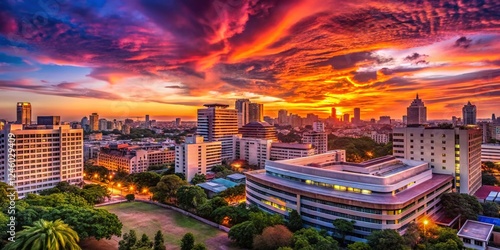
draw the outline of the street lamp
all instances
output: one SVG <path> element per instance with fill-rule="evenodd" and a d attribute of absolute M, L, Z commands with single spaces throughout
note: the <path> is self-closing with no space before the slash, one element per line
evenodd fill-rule
<path fill-rule="evenodd" d="M 96 174 L 98 173 L 94 174 L 94 179 L 97 179 L 98 178 L 98 174 Z"/>
<path fill-rule="evenodd" d="M 122 195 L 121 183 L 119 183 L 117 184 L 119 189 L 120 189 L 120 195 Z"/>
<path fill-rule="evenodd" d="M 423 222 L 424 228 L 424 235 L 426 235 L 426 227 L 428 223 L 428 221 L 426 218 Z"/>
<path fill-rule="evenodd" d="M 134 189 L 133 185 L 132 187 L 131 185 L 129 188 L 129 192 L 130 190 L 133 194 Z"/>

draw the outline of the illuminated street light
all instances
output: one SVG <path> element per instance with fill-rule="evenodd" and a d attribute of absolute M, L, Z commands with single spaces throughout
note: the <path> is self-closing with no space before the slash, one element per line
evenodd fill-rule
<path fill-rule="evenodd" d="M 426 235 L 426 227 L 428 223 L 429 223 L 427 219 L 426 218 L 423 222 L 424 228 L 424 235 Z"/>

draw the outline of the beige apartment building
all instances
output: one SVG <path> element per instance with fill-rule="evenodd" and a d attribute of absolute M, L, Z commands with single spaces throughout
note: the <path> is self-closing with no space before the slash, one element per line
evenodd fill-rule
<path fill-rule="evenodd" d="M 186 142 L 175 147 L 175 173 L 184 173 L 187 181 L 191 181 L 195 174 L 204 174 L 214 166 L 221 164 L 221 156 L 222 142 L 218 141 L 212 142 L 204 142 L 204 138 L 201 136 L 191 136 L 186 138 Z"/>
<path fill-rule="evenodd" d="M 454 185 L 457 191 L 461 193 L 473 194 L 482 186 L 481 171 L 481 152 L 482 134 L 481 130 L 475 127 L 469 128 L 465 127 L 459 128 L 443 128 L 418 126 L 420 127 L 413 127 L 395 128 L 393 132 L 393 155 L 399 158 L 428 162 L 433 172 L 433 173 L 450 175 L 454 177 Z"/>
<path fill-rule="evenodd" d="M 38 193 L 41 191 L 55 187 L 58 182 L 65 181 L 71 184 L 78 184 L 82 182 L 83 166 L 83 129 L 71 129 L 69 125 L 46 125 L 38 126 L 34 125 L 25 127 L 21 124 L 8 124 L 0 133 L 0 181 L 13 185 L 18 192 L 19 199 L 30 193 Z M 9 143 L 15 149 L 15 167 L 13 173 L 7 164 L 9 155 L 8 151 Z M 8 136 L 10 132 L 14 135 L 15 140 L 10 143 L 8 141 Z"/>

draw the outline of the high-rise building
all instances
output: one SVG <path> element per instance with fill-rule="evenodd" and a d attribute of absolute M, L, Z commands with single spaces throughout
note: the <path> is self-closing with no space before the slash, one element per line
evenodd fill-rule
<path fill-rule="evenodd" d="M 234 136 L 236 148 L 236 159 L 246 160 L 248 164 L 258 166 L 256 167 L 263 168 L 266 161 L 270 159 L 270 155 L 271 147 L 273 140 L 256 138 L 247 138 L 241 137 L 238 135 Z"/>
<path fill-rule="evenodd" d="M 350 121 L 350 117 L 349 119 L 350 115 L 348 114 L 344 114 L 343 116 L 343 120 L 345 123 L 349 123 Z"/>
<path fill-rule="evenodd" d="M 37 125 L 61 125 L 60 116 L 37 116 Z"/>
<path fill-rule="evenodd" d="M 99 115 L 97 113 L 93 113 L 88 117 L 90 117 L 89 120 L 90 124 L 88 125 L 90 126 L 89 130 L 92 131 L 98 131 L 99 129 Z"/>
<path fill-rule="evenodd" d="M 276 141 L 277 139 L 276 133 L 277 134 L 275 127 L 271 125 L 266 122 L 250 122 L 239 129 L 239 133 L 241 134 L 243 138 L 255 138 Z"/>
<path fill-rule="evenodd" d="M 476 105 L 472 105 L 470 101 L 463 107 L 462 112 L 463 116 L 463 124 L 466 125 L 475 125 L 476 123 Z"/>
<path fill-rule="evenodd" d="M 325 123 L 317 121 L 313 123 L 313 131 L 318 132 L 325 132 Z"/>
<path fill-rule="evenodd" d="M 150 128 L 151 126 L 150 117 L 149 115 L 145 115 L 145 128 Z"/>
<path fill-rule="evenodd" d="M 248 99 L 239 99 L 235 101 L 235 107 L 238 112 L 238 128 L 240 128 L 250 122 L 249 112 L 249 108 L 250 100 Z"/>
<path fill-rule="evenodd" d="M 299 211 L 305 226 L 332 231 L 336 230 L 332 222 L 336 219 L 353 220 L 355 224 L 354 230 L 347 235 L 346 239 L 350 241 L 366 241 L 366 237 L 374 231 L 388 229 L 394 230 L 400 234 L 404 233 L 409 224 L 414 223 L 424 216 L 433 217 L 441 209 L 440 198 L 443 193 L 451 192 L 453 177 L 449 175 L 433 174 L 427 162 L 398 159 L 391 156 L 382 157 L 361 163 L 355 163 L 345 162 L 345 150 L 337 150 L 322 154 L 296 159 L 276 161 L 267 161 L 264 169 L 246 173 L 246 201 L 248 205 L 254 205 L 269 213 L 287 216 L 293 210 Z"/>
<path fill-rule="evenodd" d="M 27 102 L 18 102 L 17 105 L 16 113 L 17 115 L 17 124 L 30 125 L 32 120 L 32 110 L 31 103 Z"/>
<path fill-rule="evenodd" d="M 404 125 L 407 125 L 407 115 L 403 115 L 402 117 L 402 121 Z"/>
<path fill-rule="evenodd" d="M 186 177 L 186 181 L 191 181 L 195 174 L 204 174 L 213 167 L 221 164 L 221 153 L 222 145 L 220 141 L 208 142 L 204 142 L 204 138 L 201 136 L 191 136 L 186 138 L 186 142 L 175 147 L 176 156 L 175 159 L 175 173 L 183 173 Z"/>
<path fill-rule="evenodd" d="M 494 113 L 492 115 L 492 122 L 495 122 L 496 121 L 496 117 Z"/>
<path fill-rule="evenodd" d="M 418 93 L 415 98 L 407 109 L 407 125 L 424 124 L 427 122 L 427 110 L 425 106 L 423 101 L 419 98 Z"/>
<path fill-rule="evenodd" d="M 176 127 L 180 127 L 181 125 L 181 118 L 177 118 L 175 119 Z"/>
<path fill-rule="evenodd" d="M 334 122 L 338 121 L 337 120 L 336 108 L 332 107 L 331 110 L 331 117 L 333 121 Z"/>
<path fill-rule="evenodd" d="M 81 127 L 84 131 L 87 131 L 89 128 L 89 120 L 86 116 L 82 118 L 80 123 Z"/>
<path fill-rule="evenodd" d="M 452 175 L 455 179 L 455 189 L 461 193 L 474 194 L 482 184 L 481 179 L 481 153 L 482 133 L 480 129 L 476 128 L 459 128 L 411 127 L 405 127 L 403 128 L 394 128 L 393 135 L 393 153 L 396 157 L 414 160 L 424 161 L 429 163 L 434 173 Z"/>
<path fill-rule="evenodd" d="M 315 154 L 319 154 L 326 153 L 327 151 L 328 142 L 327 135 L 325 132 L 321 132 L 314 131 L 310 132 L 305 132 L 302 137 L 302 143 L 312 144 L 315 150 Z"/>
<path fill-rule="evenodd" d="M 8 124 L 0 133 L 0 180 L 15 187 L 20 199 L 31 193 L 38 193 L 41 191 L 55 187 L 60 181 L 65 181 L 71 184 L 78 184 L 82 182 L 83 166 L 83 129 L 71 129 L 69 125 L 58 125 L 34 126 L 27 128 L 19 124 Z M 9 134 L 14 135 L 15 141 L 16 152 L 14 160 L 15 168 L 10 168 L 6 160 L 13 155 L 8 153 L 9 143 Z"/>
<path fill-rule="evenodd" d="M 205 141 L 209 142 L 218 141 L 222 142 L 222 160 L 229 161 L 234 160 L 235 149 L 232 136 L 238 134 L 237 109 L 228 109 L 229 105 L 217 104 L 206 104 L 204 109 L 198 109 L 197 116 L 197 134 L 203 136 Z"/>
<path fill-rule="evenodd" d="M 108 130 L 107 127 L 107 120 L 105 119 L 99 119 L 99 123 L 98 130 L 102 131 L 106 131 Z"/>
<path fill-rule="evenodd" d="M 282 109 L 278 111 L 278 124 L 280 125 L 284 125 L 288 123 L 288 111 L 283 109 Z"/>
<path fill-rule="evenodd" d="M 122 126 L 122 133 L 126 135 L 129 134 L 130 134 L 131 130 L 131 129 L 130 125 L 129 125 L 126 124 Z"/>
<path fill-rule="evenodd" d="M 249 122 L 259 122 L 263 121 L 264 111 L 263 104 L 253 103 L 251 103 L 248 105 L 249 109 Z"/>
<path fill-rule="evenodd" d="M 354 114 L 352 122 L 355 124 L 359 124 L 361 120 L 360 117 L 360 108 L 354 108 Z"/>

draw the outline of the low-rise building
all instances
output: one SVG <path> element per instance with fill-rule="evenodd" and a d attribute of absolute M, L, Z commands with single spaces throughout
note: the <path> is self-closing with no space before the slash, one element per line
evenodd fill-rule
<path fill-rule="evenodd" d="M 123 171 L 129 173 L 129 174 L 147 171 L 150 166 L 169 164 L 174 163 L 175 151 L 166 149 L 154 150 L 148 150 L 135 147 L 131 147 L 127 144 L 115 144 L 102 147 L 98 154 L 97 161 L 97 165 L 103 166 L 112 171 Z"/>
<path fill-rule="evenodd" d="M 482 144 L 481 147 L 481 161 L 484 162 L 489 162 L 500 163 L 500 144 Z"/>
<path fill-rule="evenodd" d="M 467 249 L 471 249 L 482 250 L 488 249 L 488 243 L 491 237 L 493 231 L 494 225 L 492 224 L 476 221 L 471 220 L 467 220 L 457 234 L 457 235 L 462 241 Z"/>
<path fill-rule="evenodd" d="M 269 139 L 249 138 L 241 138 L 238 136 L 234 136 L 235 140 L 234 146 L 236 147 L 235 152 L 235 159 L 239 159 L 244 160 L 248 162 L 248 164 L 257 166 L 260 168 L 264 168 L 266 160 L 269 160 L 271 156 L 271 147 L 273 140 Z"/>
<path fill-rule="evenodd" d="M 354 231 L 348 235 L 346 239 L 352 241 L 366 241 L 366 237 L 374 231 L 386 229 L 394 229 L 402 235 L 410 223 L 426 216 L 433 217 L 441 208 L 439 197 L 444 193 L 452 191 L 453 177 L 449 175 L 433 174 L 427 162 L 402 159 L 398 159 L 392 156 L 383 157 L 360 163 L 349 163 L 342 161 L 342 156 L 337 150 L 323 154 L 287 160 L 275 161 L 267 161 L 265 169 L 246 173 L 246 199 L 248 204 L 257 206 L 264 211 L 282 215 L 287 218 L 292 210 L 298 211 L 306 226 L 336 232 L 332 222 L 337 219 L 355 220 Z"/>
<path fill-rule="evenodd" d="M 308 144 L 302 143 L 285 143 L 273 142 L 271 145 L 270 156 L 270 160 L 283 160 L 297 158 L 302 157 L 311 156 L 315 154 L 315 149 L 312 144 L 306 143 Z"/>

